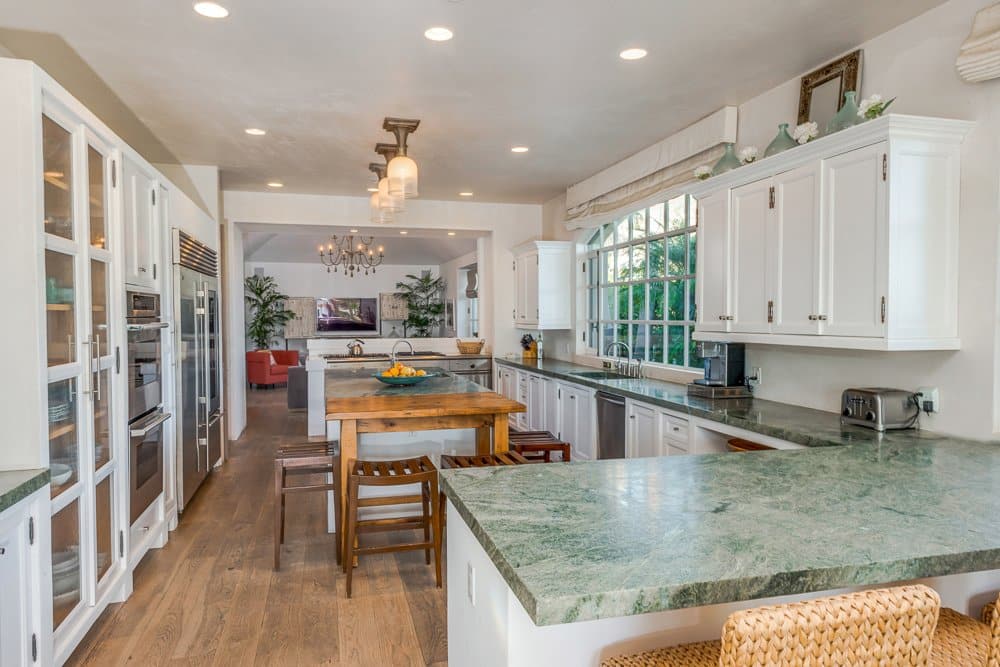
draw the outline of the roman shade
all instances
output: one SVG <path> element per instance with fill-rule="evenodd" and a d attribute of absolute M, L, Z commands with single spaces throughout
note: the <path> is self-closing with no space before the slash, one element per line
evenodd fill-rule
<path fill-rule="evenodd" d="M 693 170 L 700 165 L 712 165 L 722 154 L 725 142 L 735 142 L 737 129 L 737 108 L 730 105 L 630 157 L 567 189 L 566 216 L 566 228 L 573 229 L 596 227 L 650 203 L 654 203 L 667 192 L 694 178 Z"/>
<path fill-rule="evenodd" d="M 956 68 L 963 79 L 970 82 L 980 82 L 1000 77 L 1000 2 L 981 10 L 976 14 L 970 34 L 962 46 L 956 64 Z"/>

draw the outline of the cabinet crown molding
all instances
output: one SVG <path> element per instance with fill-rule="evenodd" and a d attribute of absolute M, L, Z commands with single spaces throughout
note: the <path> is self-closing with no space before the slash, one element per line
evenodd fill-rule
<path fill-rule="evenodd" d="M 736 187 L 778 174 L 814 161 L 886 140 L 890 142 L 907 139 L 932 140 L 939 144 L 944 143 L 960 144 L 969 131 L 976 125 L 971 121 L 900 114 L 889 114 L 829 135 L 823 136 L 808 143 L 705 180 L 694 182 L 687 188 L 687 192 L 697 199 L 722 189 Z"/>

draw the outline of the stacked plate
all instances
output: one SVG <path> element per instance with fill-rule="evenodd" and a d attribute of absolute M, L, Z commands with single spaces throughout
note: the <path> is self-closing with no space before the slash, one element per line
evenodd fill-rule
<path fill-rule="evenodd" d="M 55 605 L 62 605 L 80 598 L 79 547 L 73 546 L 64 551 L 54 552 L 52 558 L 53 600 Z"/>

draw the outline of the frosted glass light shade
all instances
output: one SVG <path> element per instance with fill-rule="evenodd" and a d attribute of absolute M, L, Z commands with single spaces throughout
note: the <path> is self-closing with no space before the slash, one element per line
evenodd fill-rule
<path fill-rule="evenodd" d="M 409 198 L 418 196 L 418 169 L 415 161 L 406 156 L 397 156 L 390 161 L 387 168 L 388 188 L 389 194 Z"/>
<path fill-rule="evenodd" d="M 379 193 L 375 192 L 370 197 L 370 221 L 374 224 L 389 224 L 393 222 L 393 215 L 390 211 L 384 210 L 380 208 Z"/>
<path fill-rule="evenodd" d="M 404 198 L 400 195 L 394 195 L 389 192 L 388 185 L 388 178 L 381 178 L 378 185 L 379 206 L 380 210 L 392 213 L 401 212 L 404 210 Z"/>

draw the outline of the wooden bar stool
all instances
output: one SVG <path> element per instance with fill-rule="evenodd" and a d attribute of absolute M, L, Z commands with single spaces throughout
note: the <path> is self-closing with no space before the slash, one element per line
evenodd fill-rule
<path fill-rule="evenodd" d="M 937 667 L 980 666 L 984 667 L 1000 665 L 1000 597 L 995 601 L 985 606 L 982 610 L 980 621 L 948 608 L 941 609 L 933 641 L 931 664 Z"/>
<path fill-rule="evenodd" d="M 431 563 L 431 550 L 434 550 L 436 585 L 442 587 L 441 561 L 441 534 L 438 471 L 427 456 L 421 458 L 386 461 L 370 461 L 356 460 L 350 463 L 350 474 L 348 484 L 347 525 L 345 533 L 343 566 L 346 573 L 346 597 L 351 598 L 354 557 L 358 555 L 411 550 L 424 550 L 427 565 Z M 362 532 L 423 529 L 424 541 L 404 544 L 366 547 L 355 545 L 356 536 Z M 358 509 L 364 507 L 380 507 L 417 503 L 421 505 L 422 515 L 358 520 Z M 420 484 L 420 494 L 359 498 L 360 486 L 384 487 L 409 485 Z"/>
<path fill-rule="evenodd" d="M 509 451 L 503 453 L 465 456 L 451 455 L 441 455 L 441 469 L 483 467 L 528 464 L 529 460 L 516 451 Z"/>
<path fill-rule="evenodd" d="M 284 541 L 285 515 L 285 498 L 287 494 L 322 491 L 333 491 L 336 513 L 339 518 L 339 442 L 319 442 L 280 446 L 275 455 L 275 507 L 274 570 L 280 569 L 280 548 Z M 289 485 L 288 475 L 330 475 L 333 481 L 328 483 Z M 336 529 L 338 539 L 335 548 L 337 563 L 341 563 L 340 530 L 339 525 Z"/>
<path fill-rule="evenodd" d="M 531 462 L 552 462 L 552 453 L 559 453 L 563 462 L 571 461 L 571 445 L 555 437 L 551 432 L 545 431 L 523 431 L 509 433 L 509 441 L 511 449 L 521 454 Z"/>
<path fill-rule="evenodd" d="M 603 667 L 715 667 L 722 665 L 767 665 L 773 667 L 838 667 L 850 665 L 877 665 L 881 667 L 907 667 L 930 664 L 933 638 L 941 601 L 935 591 L 923 585 L 914 585 L 865 591 L 801 602 L 744 610 L 730 615 L 723 626 L 722 640 L 685 644 L 634 655 L 606 659 L 601 663 Z"/>

